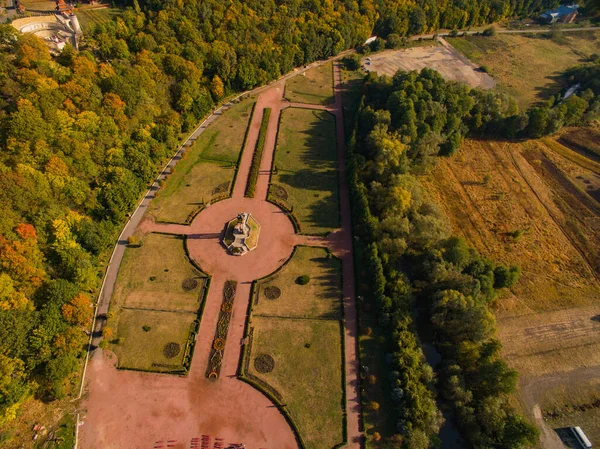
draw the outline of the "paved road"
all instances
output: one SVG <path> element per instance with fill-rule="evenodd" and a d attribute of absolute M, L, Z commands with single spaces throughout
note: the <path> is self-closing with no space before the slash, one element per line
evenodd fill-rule
<path fill-rule="evenodd" d="M 550 28 L 544 28 L 542 29 L 521 29 L 517 30 L 497 29 L 496 32 L 498 34 L 524 34 L 547 33 L 554 30 Z M 590 27 L 572 28 L 557 28 L 556 31 L 569 32 L 596 31 L 600 31 L 600 27 L 596 27 L 588 26 Z M 415 36 L 411 37 L 411 40 L 426 39 L 432 39 L 436 34 L 431 33 L 429 34 Z M 450 32 L 445 32 L 441 33 L 437 33 L 437 36 L 444 37 L 450 37 Z M 482 31 L 464 31 L 467 35 L 474 35 Z M 462 37 L 463 31 L 458 32 Z"/>

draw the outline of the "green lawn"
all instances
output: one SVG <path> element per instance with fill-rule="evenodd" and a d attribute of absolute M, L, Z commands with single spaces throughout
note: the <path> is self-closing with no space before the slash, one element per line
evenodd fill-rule
<path fill-rule="evenodd" d="M 280 404 L 284 404 L 307 449 L 329 449 L 343 442 L 344 414 L 344 393 L 342 313 L 341 292 L 342 280 L 340 259 L 328 257 L 325 249 L 299 246 L 292 258 L 281 271 L 255 284 L 249 328 L 252 337 L 244 355 L 245 374 L 260 387 L 274 395 Z M 269 372 L 261 372 L 256 368 L 255 358 L 264 354 L 271 356 L 274 361 L 274 369 Z M 307 273 L 312 279 L 305 285 L 296 284 L 296 278 Z M 277 294 L 267 297 L 266 292 L 274 288 L 279 289 Z"/>
<path fill-rule="evenodd" d="M 76 11 L 76 15 L 79 21 L 81 26 L 84 31 L 89 30 L 89 27 L 93 25 L 100 25 L 111 21 L 115 18 L 121 14 L 122 10 L 115 8 L 105 8 L 101 9 L 80 9 Z"/>
<path fill-rule="evenodd" d="M 249 372 L 263 381 L 279 392 L 288 411 L 308 449 L 329 449 L 343 441 L 343 388 L 340 320 L 306 320 L 254 317 L 252 321 L 253 329 L 252 352 L 250 356 Z M 254 358 L 260 354 L 268 354 L 274 359 L 275 365 L 272 372 L 265 374 L 259 373 L 254 366 Z"/>
<path fill-rule="evenodd" d="M 547 99 L 551 96 L 557 94 L 563 86 L 558 81 L 560 76 L 566 69 L 582 63 L 589 54 L 600 52 L 600 32 L 590 31 L 591 32 L 565 33 L 561 38 L 552 40 L 542 35 L 499 34 L 493 37 L 474 36 L 447 39 L 451 44 L 471 60 L 487 68 L 491 76 L 499 80 L 498 89 L 514 96 L 518 101 L 522 109 L 533 103 Z"/>
<path fill-rule="evenodd" d="M 293 102 L 327 105 L 334 102 L 333 81 L 333 67 L 332 62 L 330 62 L 311 69 L 290 79 L 286 82 L 285 93 L 285 98 Z"/>
<path fill-rule="evenodd" d="M 291 209 L 300 221 L 303 234 L 326 234 L 340 226 L 335 128 L 334 116 L 324 111 L 290 108 L 282 112 L 274 161 L 274 165 L 278 171 L 270 180 L 278 188 L 271 188 L 270 197 L 285 204 Z"/>
<path fill-rule="evenodd" d="M 258 302 L 253 305 L 253 314 L 259 315 L 305 317 L 324 317 L 341 319 L 341 261 L 334 257 L 327 257 L 327 251 L 322 248 L 298 246 L 291 260 L 280 271 L 269 277 L 258 282 L 256 288 Z M 268 299 L 267 294 L 274 286 L 281 291 L 281 296 L 276 299 Z M 296 281 L 298 277 L 305 274 L 309 275 L 311 280 L 307 285 L 299 285 Z"/>
<path fill-rule="evenodd" d="M 228 195 L 231 189 L 236 167 L 230 163 L 207 161 L 199 157 L 192 161 L 194 155 L 190 154 L 178 163 L 175 171 L 159 191 L 155 199 L 151 202 L 149 210 L 155 217 L 157 221 L 179 223 L 186 223 L 202 205 L 216 197 Z"/>
<path fill-rule="evenodd" d="M 199 308 L 206 280 L 205 275 L 195 268 L 190 262 L 184 250 L 184 240 L 175 236 L 156 234 L 147 234 L 143 239 L 143 246 L 136 248 L 127 248 L 121 265 L 112 299 L 112 306 L 196 312 Z M 197 285 L 192 289 L 182 284 L 187 280 L 195 280 Z"/>
<path fill-rule="evenodd" d="M 173 173 L 169 177 L 148 208 L 157 221 L 180 223 L 186 223 L 204 203 L 229 195 L 232 188 L 238 161 L 244 142 L 247 129 L 255 98 L 249 97 L 235 104 L 216 120 L 201 134 L 182 160 L 178 162 Z"/>
<path fill-rule="evenodd" d="M 183 357 L 190 334 L 193 330 L 204 295 L 207 281 L 206 275 L 194 268 L 185 254 L 183 239 L 173 236 L 157 234 L 146 234 L 143 239 L 141 247 L 127 248 L 120 269 L 112 299 L 110 311 L 113 316 L 109 318 L 107 326 L 113 330 L 110 348 L 118 355 L 118 368 L 123 368 L 164 372 L 183 370 Z M 178 343 L 181 352 L 174 358 L 165 357 L 163 353 L 166 344 L 171 342 Z M 144 330 L 143 326 L 150 326 L 149 330 Z"/>
<path fill-rule="evenodd" d="M 194 330 L 196 315 L 191 313 L 161 312 L 142 310 L 122 310 L 119 317 L 118 326 L 116 330 L 116 337 L 122 339 L 121 343 L 110 345 L 118 358 L 118 368 L 163 372 L 184 371 L 183 361 L 190 334 Z M 179 352 L 175 357 L 169 358 L 164 355 L 165 346 L 169 343 L 175 343 L 179 345 Z"/>

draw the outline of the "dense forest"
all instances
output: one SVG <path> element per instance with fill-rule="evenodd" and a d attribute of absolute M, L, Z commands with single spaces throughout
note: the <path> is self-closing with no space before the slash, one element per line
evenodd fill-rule
<path fill-rule="evenodd" d="M 407 36 L 441 27 L 456 28 L 480 24 L 515 15 L 528 15 L 558 3 L 554 0 L 465 0 L 459 3 L 446 0 L 402 2 L 388 0 L 336 1 L 302 0 L 275 1 L 161 0 L 133 0 L 115 21 L 87 29 L 79 53 L 68 46 L 58 58 L 52 58 L 43 42 L 32 35 L 18 35 L 10 25 L 0 25 L 0 299 L 0 426 L 15 418 L 23 401 L 32 394 L 49 401 L 70 394 L 85 352 L 86 334 L 107 255 L 126 217 L 160 165 L 175 150 L 180 134 L 190 129 L 222 99 L 232 93 L 263 84 L 298 66 L 361 44 L 371 34 Z M 424 97 L 416 101 L 392 93 L 391 86 L 373 90 L 374 118 L 389 96 L 398 103 L 412 101 L 420 120 L 412 130 L 411 119 L 391 109 L 389 125 L 420 137 L 409 146 L 412 167 L 425 167 L 436 155 L 431 151 L 442 128 L 448 137 L 439 143 L 450 153 L 464 134 L 464 122 L 457 118 L 425 125 L 422 116 L 433 117 L 427 108 L 436 106 Z M 390 140 L 382 124 L 371 140 Z M 454 105 L 459 114 L 473 113 L 469 103 Z M 398 170 L 406 170 L 403 156 L 397 160 Z M 481 122 L 489 123 L 482 101 Z M 370 177 L 378 173 L 377 163 L 372 164 Z M 401 244 L 389 236 L 389 245 Z"/>
<path fill-rule="evenodd" d="M 370 75 L 365 82 L 362 103 L 350 144 L 350 180 L 358 266 L 363 268 L 360 273 L 359 287 L 365 303 L 377 311 L 379 324 L 387 338 L 383 346 L 386 356 L 391 408 L 386 408 L 386 413 L 396 413 L 397 433 L 380 447 L 397 447 L 397 441 L 404 441 L 409 448 L 426 448 L 436 441 L 441 419 L 435 400 L 435 379 L 416 340 L 412 316 L 415 305 L 426 314 L 429 328 L 433 330 L 433 341 L 443 359 L 438 369 L 437 389 L 444 400 L 452 404 L 457 424 L 469 448 L 519 448 L 535 445 L 538 431 L 515 412 L 508 400 L 516 385 L 516 374 L 501 358 L 501 344 L 495 337 L 495 322 L 490 307 L 496 296 L 496 290 L 513 286 L 520 274 L 519 267 L 499 265 L 480 256 L 461 239 L 451 236 L 445 216 L 435 205 L 425 201 L 417 175 L 430 171 L 438 156 L 451 152 L 468 132 L 480 132 L 518 114 L 514 101 L 499 93 L 473 90 L 462 84 L 445 82 L 437 72 L 425 68 L 420 74 L 416 72 L 398 72 L 392 79 Z"/>

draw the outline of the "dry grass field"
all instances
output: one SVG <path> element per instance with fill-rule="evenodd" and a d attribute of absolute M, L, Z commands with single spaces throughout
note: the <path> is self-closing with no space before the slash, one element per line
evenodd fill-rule
<path fill-rule="evenodd" d="M 424 183 L 430 197 L 444 209 L 456 234 L 461 235 L 483 255 L 500 262 L 518 265 L 522 268 L 521 280 L 509 291 L 502 292 L 495 304 L 499 338 L 503 345 L 504 359 L 520 373 L 519 402 L 542 429 L 541 447 L 552 449 L 562 448 L 561 437 L 566 441 L 564 427 L 580 423 L 595 432 L 599 418 L 598 405 L 584 410 L 577 403 L 590 403 L 598 391 L 598 383 L 590 386 L 600 370 L 600 215 L 600 205 L 592 196 L 600 179 L 600 166 L 563 146 L 554 139 L 516 143 L 468 140 L 454 157 L 443 160 Z M 568 394 L 552 393 L 565 385 L 579 392 L 580 400 Z"/>
<path fill-rule="evenodd" d="M 449 45 L 416 47 L 407 49 L 383 51 L 370 56 L 370 62 L 363 58 L 362 63 L 367 71 L 373 71 L 381 75 L 393 76 L 399 70 L 409 71 L 414 70 L 420 70 L 426 67 L 436 70 L 447 80 L 463 82 L 473 87 L 479 87 L 488 89 L 495 86 L 494 79 L 482 71 Z"/>
<path fill-rule="evenodd" d="M 470 140 L 453 158 L 442 160 L 427 182 L 427 190 L 449 216 L 455 232 L 464 237 L 482 254 L 500 262 L 519 265 L 522 269 L 521 281 L 510 291 L 502 293 L 496 304 L 500 333 L 508 362 L 524 375 L 536 375 L 600 363 L 600 326 L 595 318 L 600 312 L 597 300 L 600 294 L 598 275 L 600 271 L 600 206 L 572 181 L 585 171 L 537 140 L 516 144 Z M 515 231 L 522 231 L 518 240 L 512 236 Z"/>
<path fill-rule="evenodd" d="M 489 72 L 498 82 L 498 88 L 514 96 L 518 101 L 521 108 L 526 108 L 529 104 L 546 99 L 558 93 L 563 86 L 556 81 L 566 69 L 579 64 L 588 56 L 600 51 L 600 32 L 591 31 L 570 34 L 566 33 L 558 39 L 550 39 L 543 35 L 499 34 L 493 37 L 473 36 L 447 39 L 453 46 L 472 61 L 487 68 Z"/>

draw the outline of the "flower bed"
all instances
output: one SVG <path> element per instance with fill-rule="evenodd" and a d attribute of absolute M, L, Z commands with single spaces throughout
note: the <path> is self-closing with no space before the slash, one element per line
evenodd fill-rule
<path fill-rule="evenodd" d="M 213 341 L 206 376 L 212 379 L 216 379 L 219 377 L 225 348 L 229 325 L 231 320 L 231 315 L 233 308 L 233 302 L 235 297 L 237 281 L 226 281 L 223 291 L 223 301 L 216 330 L 215 337 Z"/>

